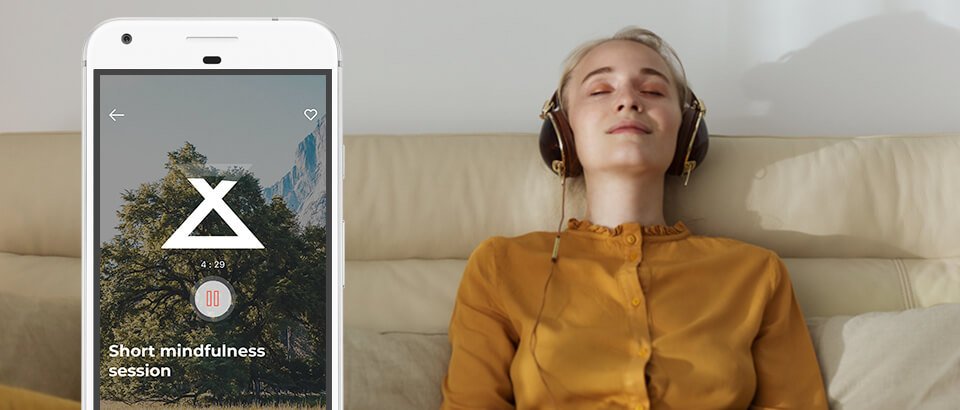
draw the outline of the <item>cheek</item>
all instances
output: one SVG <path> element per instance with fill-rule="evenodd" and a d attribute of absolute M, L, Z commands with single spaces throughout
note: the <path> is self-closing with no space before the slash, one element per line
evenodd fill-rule
<path fill-rule="evenodd" d="M 585 157 L 589 159 L 594 151 L 596 151 L 597 130 L 600 125 L 600 117 L 587 110 L 581 110 L 574 112 L 568 117 L 571 128 L 574 134 L 575 143 L 577 152 L 581 159 Z"/>
<path fill-rule="evenodd" d="M 597 151 L 601 151 L 597 145 L 597 137 L 588 124 L 588 119 L 582 116 L 576 119 L 570 118 L 570 127 L 573 131 L 573 142 L 577 151 L 577 155 L 580 159 L 580 164 L 589 168 L 596 162 L 596 157 L 600 156 Z"/>
<path fill-rule="evenodd" d="M 664 135 L 664 139 L 669 141 L 675 145 L 682 119 L 681 113 L 678 107 L 673 109 L 667 109 L 657 113 L 658 121 L 661 124 Z"/>

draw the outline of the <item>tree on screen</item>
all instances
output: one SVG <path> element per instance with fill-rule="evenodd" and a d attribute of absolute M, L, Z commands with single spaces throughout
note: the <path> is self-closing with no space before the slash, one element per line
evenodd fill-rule
<path fill-rule="evenodd" d="M 102 244 L 100 258 L 101 399 L 135 403 L 147 401 L 173 403 L 185 400 L 202 404 L 252 404 L 288 402 L 319 403 L 325 389 L 325 336 L 326 230 L 318 226 L 300 227 L 281 197 L 264 200 L 259 180 L 243 169 L 220 170 L 207 166 L 207 159 L 190 142 L 167 155 L 166 176 L 123 193 L 116 235 Z M 225 179 L 238 182 L 223 199 L 264 245 L 264 249 L 160 249 L 163 244 L 204 199 L 187 180 L 200 175 L 213 187 Z M 234 309 L 228 318 L 213 323 L 200 320 L 191 305 L 191 289 L 202 277 L 218 275 L 231 283 L 236 293 Z M 201 345 L 266 348 L 265 358 L 159 357 L 159 348 L 179 346 L 194 348 Z M 173 377 L 109 377 L 107 371 L 110 367 L 169 367 Z M 236 235 L 215 212 L 211 212 L 191 235 L 231 236 Z M 108 346 L 120 344 L 130 347 L 155 346 L 158 358 L 109 357 Z"/>

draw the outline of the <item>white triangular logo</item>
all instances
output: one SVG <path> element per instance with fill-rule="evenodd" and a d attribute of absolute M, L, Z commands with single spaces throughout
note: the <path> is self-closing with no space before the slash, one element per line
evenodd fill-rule
<path fill-rule="evenodd" d="M 163 249 L 264 249 L 263 245 L 242 222 L 223 200 L 226 194 L 230 191 L 237 181 L 222 180 L 214 189 L 202 178 L 188 178 L 188 180 L 203 197 L 203 201 L 188 217 L 183 223 L 162 246 Z M 233 230 L 236 236 L 189 236 L 211 211 L 216 211 L 227 225 Z"/>

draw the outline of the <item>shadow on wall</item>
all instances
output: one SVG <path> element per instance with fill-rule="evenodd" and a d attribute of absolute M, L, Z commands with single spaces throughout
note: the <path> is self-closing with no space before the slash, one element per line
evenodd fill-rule
<path fill-rule="evenodd" d="M 959 131 L 955 117 L 955 104 L 938 104 L 934 102 L 954 100 L 960 93 L 960 82 L 942 82 L 960 72 L 960 31 L 932 20 L 920 12 L 887 14 L 858 21 L 839 28 L 814 41 L 806 48 L 789 53 L 776 62 L 764 63 L 748 71 L 742 83 L 751 100 L 765 101 L 768 105 L 764 115 L 706 121 L 717 130 L 732 122 L 745 134 L 814 135 L 827 129 L 831 135 L 910 134 Z M 760 214 L 751 207 L 750 197 L 765 197 L 772 194 L 755 190 L 765 186 L 743 181 L 759 181 L 774 164 L 815 153 L 828 161 L 842 152 L 837 144 L 854 144 L 841 138 L 827 145 L 798 144 L 789 151 L 762 151 L 765 158 L 748 160 L 749 166 L 716 163 L 721 159 L 735 159 L 738 155 L 732 142 L 717 138 L 710 146 L 711 153 L 692 179 L 690 184 L 724 185 L 725 193 L 708 207 L 701 206 L 674 178 L 666 185 L 665 211 L 668 223 L 681 218 L 697 233 L 730 237 L 773 249 L 783 257 L 890 257 L 913 258 L 922 256 L 880 240 L 882 232 L 874 236 L 825 235 L 777 228 L 790 223 L 776 220 L 779 214 Z M 870 198 L 870 191 L 844 191 L 848 198 L 831 204 L 809 204 L 815 209 L 832 209 L 833 215 L 856 215 L 860 212 L 876 213 L 871 208 L 859 209 L 857 199 Z M 867 178 L 861 174 L 890 170 L 860 160 L 842 168 L 843 174 L 829 177 L 857 180 Z M 821 195 L 799 195 L 789 199 L 798 201 L 825 197 Z M 718 179 L 714 167 L 729 179 L 732 174 L 738 183 Z M 810 184 L 833 186 L 831 182 L 810 180 Z M 802 250 L 797 255 L 787 249 Z M 847 107 L 840 111 L 829 107 Z"/>
<path fill-rule="evenodd" d="M 960 71 L 960 31 L 930 19 L 923 12 L 904 12 L 876 16 L 842 26 L 813 41 L 808 47 L 788 53 L 775 62 L 763 63 L 747 71 L 742 80 L 744 91 L 750 99 L 765 102 L 767 110 L 764 115 L 727 119 L 746 133 L 768 133 L 774 130 L 780 135 L 811 135 L 830 129 L 830 134 L 845 135 L 957 132 L 956 105 L 941 102 L 955 101 L 960 92 L 960 82 L 943 80 L 955 78 Z"/>
<path fill-rule="evenodd" d="M 854 190 L 838 194 L 849 196 L 830 203 L 815 202 L 830 195 L 822 192 L 812 194 L 808 193 L 836 188 L 837 181 L 860 181 L 869 179 L 868 175 L 876 165 L 862 158 L 854 158 L 848 166 L 839 168 L 840 174 L 814 173 L 804 182 L 811 185 L 803 192 L 792 192 L 789 198 L 777 198 L 784 193 L 777 188 L 778 177 L 769 174 L 777 165 L 810 155 L 816 155 L 825 158 L 835 158 L 856 142 L 845 138 L 829 139 L 813 143 L 798 141 L 786 147 L 784 140 L 772 140 L 714 135 L 711 140 L 710 151 L 706 159 L 691 176 L 690 185 L 700 185 L 696 190 L 688 189 L 679 177 L 668 177 L 664 194 L 664 216 L 669 224 L 681 219 L 695 234 L 726 237 L 743 241 L 776 251 L 782 257 L 896 257 L 913 258 L 921 256 L 883 240 L 882 224 L 862 229 L 875 229 L 868 234 L 848 235 L 826 235 L 797 229 L 802 225 L 780 219 L 785 216 L 802 218 L 801 214 L 771 207 L 776 200 L 791 201 L 790 205 L 796 209 L 819 209 L 829 214 L 839 222 L 847 221 L 842 216 L 851 216 L 870 211 L 859 207 L 864 198 L 871 198 L 872 194 Z M 750 151 L 763 158 L 745 158 L 741 144 L 751 143 Z M 764 149 L 763 144 L 769 144 L 771 149 Z M 759 203 L 756 198 L 768 198 Z M 773 177 L 775 181 L 764 181 Z"/>

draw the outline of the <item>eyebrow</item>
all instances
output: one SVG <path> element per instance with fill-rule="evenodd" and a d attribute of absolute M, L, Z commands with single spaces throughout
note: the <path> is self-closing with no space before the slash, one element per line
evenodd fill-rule
<path fill-rule="evenodd" d="M 669 79 L 666 75 L 655 69 L 649 67 L 645 67 L 640 70 L 641 73 L 660 77 L 669 85 L 671 83 Z M 581 83 L 584 84 L 591 76 L 613 72 L 613 67 L 605 66 L 592 71 L 585 76 Z"/>

